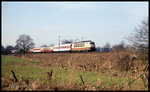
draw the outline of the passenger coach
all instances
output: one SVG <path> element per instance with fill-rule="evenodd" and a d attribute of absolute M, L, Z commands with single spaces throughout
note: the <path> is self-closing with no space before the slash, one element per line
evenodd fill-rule
<path fill-rule="evenodd" d="M 65 44 L 61 45 L 57 45 L 53 47 L 53 51 L 56 52 L 63 51 L 61 52 L 65 51 L 63 52 L 67 51 L 71 51 L 71 44 Z"/>

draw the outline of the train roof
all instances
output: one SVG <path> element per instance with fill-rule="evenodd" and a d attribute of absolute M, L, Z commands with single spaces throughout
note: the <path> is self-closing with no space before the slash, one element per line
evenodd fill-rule
<path fill-rule="evenodd" d="M 52 48 L 54 46 L 50 46 L 46 47 L 36 47 L 31 49 L 37 49 L 48 48 Z M 29 50 L 31 50 L 30 48 Z"/>
<path fill-rule="evenodd" d="M 59 45 L 55 45 L 52 47 L 63 46 L 68 46 L 72 44 L 61 44 Z"/>
<path fill-rule="evenodd" d="M 86 41 L 74 42 L 75 43 L 86 42 L 94 42 L 90 40 L 86 40 Z"/>
<path fill-rule="evenodd" d="M 94 42 L 90 40 L 86 40 L 88 41 L 80 41 L 83 42 Z"/>

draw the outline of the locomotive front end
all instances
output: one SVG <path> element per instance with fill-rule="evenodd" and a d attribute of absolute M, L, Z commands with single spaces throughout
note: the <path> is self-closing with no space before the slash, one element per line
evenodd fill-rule
<path fill-rule="evenodd" d="M 90 42 L 91 51 L 95 51 L 96 50 L 95 45 L 95 43 L 94 42 Z"/>

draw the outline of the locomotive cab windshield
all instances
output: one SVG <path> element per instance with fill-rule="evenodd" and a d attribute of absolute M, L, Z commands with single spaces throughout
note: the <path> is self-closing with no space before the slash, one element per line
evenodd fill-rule
<path fill-rule="evenodd" d="M 91 45 L 95 45 L 95 43 L 94 42 L 90 42 Z"/>

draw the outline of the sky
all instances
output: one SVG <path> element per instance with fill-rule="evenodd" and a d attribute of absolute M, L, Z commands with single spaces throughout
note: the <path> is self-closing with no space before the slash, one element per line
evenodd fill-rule
<path fill-rule="evenodd" d="M 128 42 L 125 38 L 131 34 L 134 33 L 135 28 L 142 23 L 140 22 L 147 17 L 149 17 L 148 12 L 148 2 L 145 1 L 141 2 L 135 1 L 137 2 L 103 2 L 99 1 L 91 2 L 85 1 L 75 2 L 66 2 L 68 1 L 62 2 L 53 2 L 55 1 L 47 2 L 16 2 L 18 1 L 12 2 L 4 1 L 1 3 L 2 7 L 2 14 L 1 19 L 2 19 L 1 23 L 2 27 L 1 30 L 2 34 L 2 39 L 1 44 L 5 47 L 8 45 L 16 46 L 16 41 L 19 37 L 22 34 L 26 34 L 30 36 L 35 44 L 35 47 L 39 47 L 43 45 L 47 45 L 54 44 L 56 45 L 59 44 L 59 37 L 60 35 L 60 40 L 68 39 L 69 40 L 70 39 L 78 41 L 85 40 L 90 40 L 94 41 L 96 46 L 99 47 L 103 47 L 106 43 L 110 43 L 112 45 L 110 46 L 121 43 L 123 41 L 127 44 L 129 43 Z"/>

